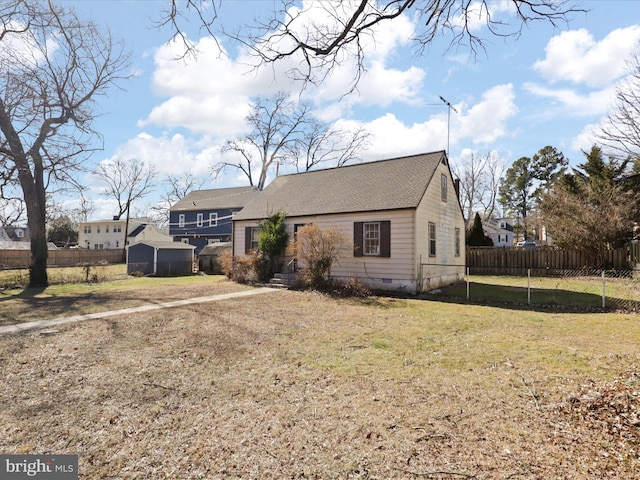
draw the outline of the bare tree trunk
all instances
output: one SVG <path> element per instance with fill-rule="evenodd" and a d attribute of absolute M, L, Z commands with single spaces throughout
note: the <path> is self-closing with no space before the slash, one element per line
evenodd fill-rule
<path fill-rule="evenodd" d="M 29 155 L 25 150 L 18 134 L 11 122 L 4 103 L 0 99 L 0 130 L 4 135 L 10 147 L 13 162 L 17 171 L 18 180 L 22 189 L 26 206 L 28 223 L 31 239 L 31 255 L 29 268 L 30 274 L 29 287 L 46 287 L 49 283 L 46 269 L 48 254 L 46 235 L 46 199 L 43 172 L 42 159 L 37 151 L 30 150 L 34 166 L 33 175 L 30 168 Z"/>

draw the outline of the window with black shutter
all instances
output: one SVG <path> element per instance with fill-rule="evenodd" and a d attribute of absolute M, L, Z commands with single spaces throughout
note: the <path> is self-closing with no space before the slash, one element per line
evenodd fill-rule
<path fill-rule="evenodd" d="M 354 222 L 354 257 L 360 257 L 367 256 L 390 257 L 390 221 L 359 222 Z"/>
<path fill-rule="evenodd" d="M 258 250 L 259 227 L 245 227 L 245 254 L 249 254 L 253 250 Z"/>

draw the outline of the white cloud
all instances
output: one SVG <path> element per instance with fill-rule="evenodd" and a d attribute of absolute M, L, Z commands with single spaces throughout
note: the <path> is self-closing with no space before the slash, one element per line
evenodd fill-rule
<path fill-rule="evenodd" d="M 206 162 L 201 153 L 207 149 L 204 144 L 199 146 L 191 139 L 186 137 L 181 134 L 167 135 L 156 137 L 146 133 L 141 133 L 118 148 L 113 157 L 138 158 L 146 164 L 153 166 L 161 178 L 167 175 L 180 175 L 184 173 L 190 173 L 196 176 L 207 176 L 209 171 L 210 162 Z"/>
<path fill-rule="evenodd" d="M 515 115 L 518 110 L 516 106 L 514 89 L 512 84 L 505 84 L 496 86 L 484 92 L 481 101 L 471 107 L 465 115 L 458 115 L 452 114 L 451 122 L 452 126 L 452 140 L 459 141 L 463 139 L 469 139 L 475 144 L 488 144 L 507 134 L 507 121 Z"/>
<path fill-rule="evenodd" d="M 484 92 L 480 101 L 465 111 L 465 105 L 461 103 L 453 106 L 458 112 L 451 111 L 450 133 L 448 130 L 448 112 L 433 115 L 424 122 L 407 125 L 390 112 L 362 125 L 370 134 L 370 146 L 365 155 L 370 160 L 415 153 L 446 149 L 448 133 L 452 148 L 470 141 L 475 144 L 487 145 L 508 134 L 507 121 L 516 114 L 515 95 L 511 84 L 497 86 Z"/>
<path fill-rule="evenodd" d="M 446 118 L 434 117 L 423 123 L 415 123 L 409 126 L 405 124 L 391 113 L 389 113 L 363 125 L 370 134 L 370 146 L 366 154 L 366 159 L 371 160 L 445 149 L 447 128 Z"/>
<path fill-rule="evenodd" d="M 572 139 L 571 146 L 572 149 L 578 151 L 589 151 L 594 144 L 600 144 L 601 142 L 598 138 L 597 132 L 600 130 L 601 124 L 589 124 L 584 127 L 581 132 Z"/>
<path fill-rule="evenodd" d="M 255 69 L 250 66 L 255 61 L 242 49 L 235 60 L 220 52 L 218 44 L 211 37 L 204 37 L 197 42 L 198 56 L 181 61 L 176 59 L 181 52 L 179 44 L 170 43 L 156 50 L 152 89 L 156 94 L 168 98 L 153 108 L 146 118 L 138 122 L 139 127 L 155 126 L 172 129 L 183 128 L 195 133 L 202 133 L 225 140 L 246 132 L 245 118 L 250 112 L 250 98 L 257 96 L 268 96 L 277 91 L 295 91 L 297 87 L 286 72 L 299 67 L 297 58 L 291 57 L 262 68 Z M 387 60 L 393 58 L 398 47 L 403 47 L 410 40 L 414 25 L 404 17 L 393 23 L 387 22 L 377 28 L 374 36 L 362 38 L 368 52 L 374 52 L 356 92 L 344 98 L 357 67 L 350 59 L 335 66 L 328 77 L 318 86 L 309 85 L 303 93 L 303 98 L 311 99 L 319 110 L 321 119 L 331 120 L 350 115 L 355 104 L 385 106 L 398 102 L 414 104 L 419 103 L 419 93 L 425 74 L 424 70 L 416 67 L 401 69 L 387 66 Z M 326 12 L 312 1 L 305 22 L 318 22 L 318 16 Z"/>
<path fill-rule="evenodd" d="M 615 98 L 615 86 L 605 89 L 597 90 L 582 94 L 575 90 L 569 89 L 552 89 L 543 87 L 533 83 L 526 83 L 522 86 L 525 90 L 535 95 L 549 99 L 555 103 L 555 107 L 548 108 L 546 115 L 557 115 L 560 113 L 565 116 L 581 116 L 600 115 L 605 113 Z"/>
<path fill-rule="evenodd" d="M 635 25 L 630 27 L 613 30 L 601 42 L 596 41 L 591 33 L 585 29 L 566 31 L 552 38 L 546 46 L 546 55 L 544 59 L 536 61 L 533 68 L 551 82 L 568 81 L 577 84 L 584 84 L 591 87 L 603 87 L 611 84 L 625 73 L 625 62 L 633 48 L 640 38 L 640 25 Z"/>
<path fill-rule="evenodd" d="M 168 128 L 186 128 L 192 132 L 203 133 L 223 138 L 231 138 L 246 130 L 245 118 L 250 111 L 249 98 L 242 95 L 230 95 L 224 96 L 214 95 L 201 99 L 194 98 L 187 95 L 172 96 L 169 100 L 153 108 L 148 117 L 137 125 L 141 127 L 153 124 Z"/>

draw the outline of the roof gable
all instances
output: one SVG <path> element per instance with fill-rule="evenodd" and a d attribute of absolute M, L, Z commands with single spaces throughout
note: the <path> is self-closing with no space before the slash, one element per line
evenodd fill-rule
<path fill-rule="evenodd" d="M 417 208 L 441 161 L 446 163 L 446 156 L 444 151 L 429 153 L 358 164 L 335 168 L 281 176 L 276 178 L 258 195 L 251 200 L 233 219 L 238 220 L 261 219 L 276 211 L 285 211 L 288 217 L 312 215 Z"/>
<path fill-rule="evenodd" d="M 158 249 L 190 250 L 188 249 L 194 250 L 197 248 L 196 246 L 180 242 L 159 241 L 155 240 L 142 240 L 132 244 L 127 245 L 126 248 L 129 249 L 137 246 L 144 245 Z"/>
<path fill-rule="evenodd" d="M 259 191 L 253 186 L 247 187 L 240 187 L 200 190 L 192 191 L 170 208 L 171 211 L 216 210 L 236 208 L 243 208 Z"/>

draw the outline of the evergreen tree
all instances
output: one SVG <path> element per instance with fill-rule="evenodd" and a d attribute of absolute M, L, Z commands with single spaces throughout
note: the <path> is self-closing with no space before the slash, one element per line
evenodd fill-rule
<path fill-rule="evenodd" d="M 279 265 L 287 247 L 288 237 L 286 230 L 285 220 L 286 216 L 285 212 L 281 211 L 270 215 L 262 226 L 258 239 L 258 249 L 268 262 L 269 267 L 268 272 L 269 277 L 279 269 Z"/>
<path fill-rule="evenodd" d="M 620 161 L 613 157 L 606 160 L 600 147 L 594 145 L 589 152 L 585 152 L 586 162 L 578 166 L 575 172 L 564 176 L 542 199 L 540 207 L 547 229 L 557 245 L 582 251 L 591 257 L 595 266 L 604 266 L 603 251 L 620 247 L 633 238 L 634 227 L 640 220 L 640 193 L 631 180 L 634 174 L 630 160 Z"/>
<path fill-rule="evenodd" d="M 467 235 L 466 244 L 470 246 L 493 246 L 493 241 L 490 237 L 486 236 L 484 232 L 480 215 L 476 212 L 473 225 L 469 231 Z"/>

